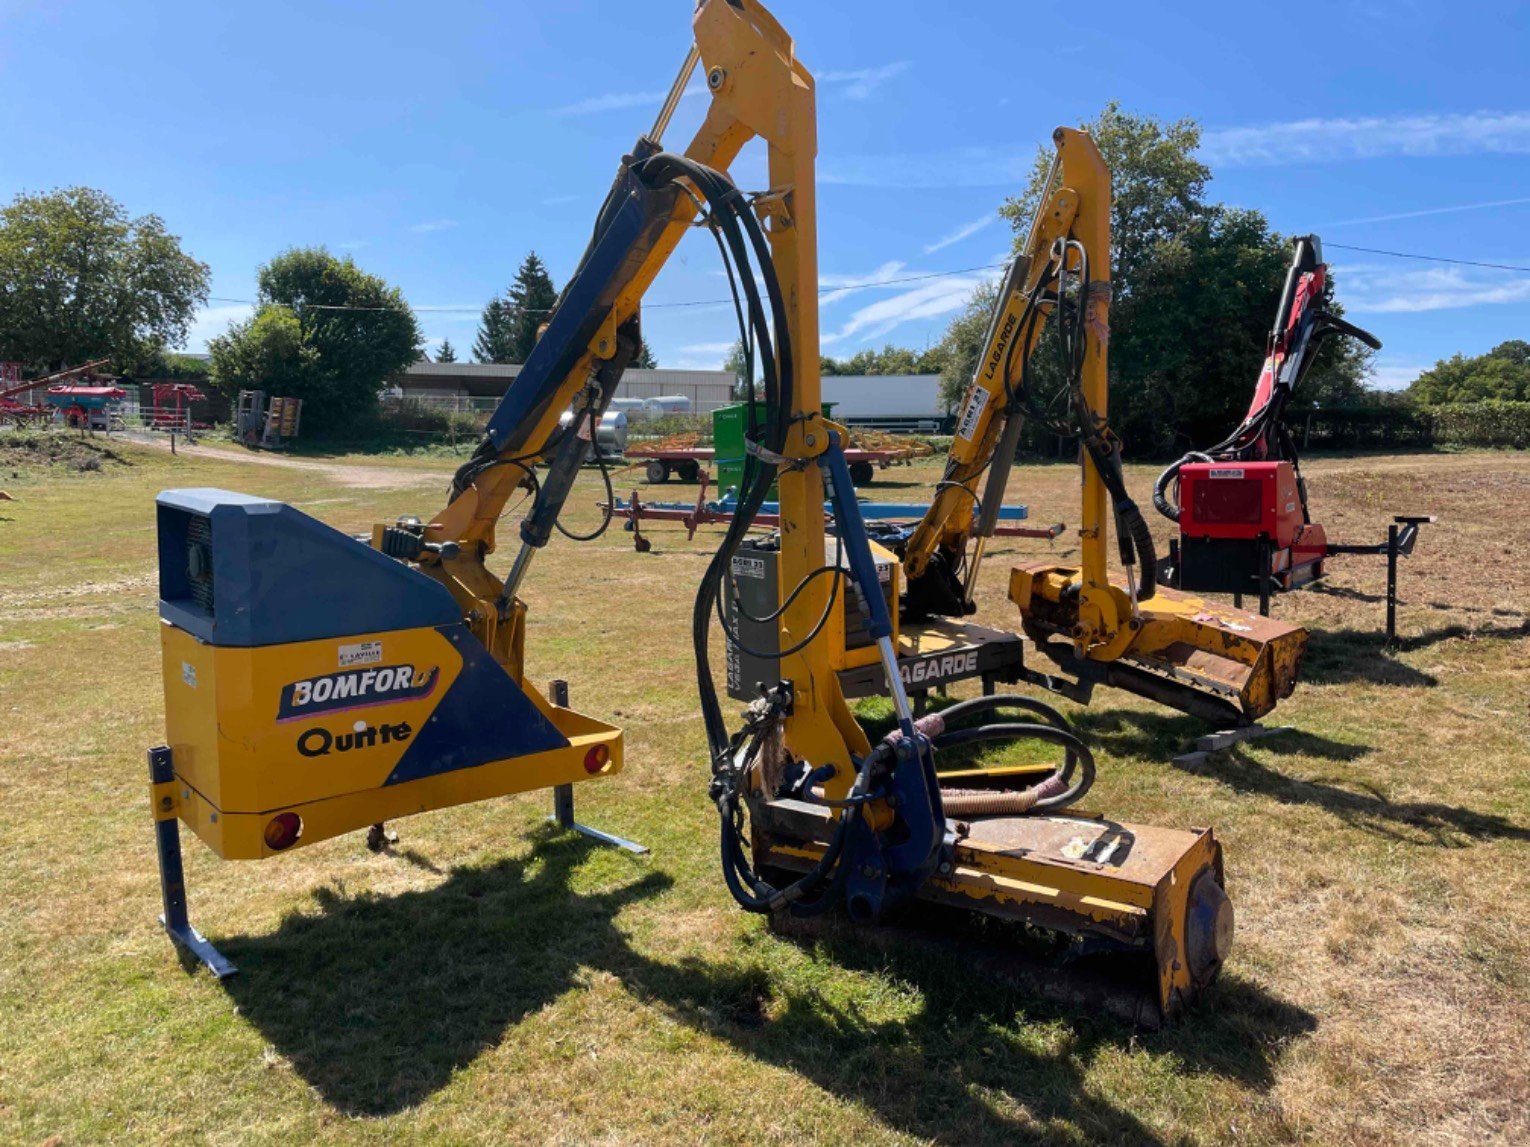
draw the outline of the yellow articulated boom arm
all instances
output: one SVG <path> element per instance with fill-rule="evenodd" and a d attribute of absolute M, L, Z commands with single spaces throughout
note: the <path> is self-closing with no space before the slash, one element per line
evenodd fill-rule
<path fill-rule="evenodd" d="M 1305 630 L 1155 587 L 1156 546 L 1144 518 L 1125 487 L 1119 442 L 1107 424 L 1110 284 L 1110 172 L 1089 135 L 1061 127 L 1053 136 L 1059 153 L 1031 236 L 1033 248 L 1061 210 L 1072 214 L 1066 238 L 1052 239 L 1052 311 L 1046 311 L 1041 296 L 1004 296 L 977 383 L 981 385 L 991 360 L 1008 362 L 1000 390 L 1040 412 L 1026 380 L 1026 353 L 1033 349 L 1042 317 L 1052 312 L 1063 351 L 1065 417 L 1048 423 L 1055 431 L 1070 431 L 1079 439 L 1082 480 L 1079 564 L 1030 564 L 1012 569 L 1009 596 L 1020 608 L 1026 634 L 1087 694 L 1094 684 L 1115 685 L 1213 721 L 1243 723 L 1264 715 L 1293 690 L 1307 638 Z M 1112 517 L 1127 583 L 1124 588 L 1109 580 L 1108 545 Z M 1025 344 L 1011 354 L 1003 345 L 1011 321 L 1017 322 Z M 978 423 L 969 406 L 962 418 Z M 1017 433 L 1006 445 L 1011 456 Z"/>
<path fill-rule="evenodd" d="M 1078 131 L 1058 129 L 1056 155 L 1024 245 L 1011 262 L 1002 281 L 974 373 L 965 392 L 945 470 L 930 506 L 904 546 L 902 561 L 907 590 L 906 614 L 958 616 L 972 611 L 973 593 L 987 538 L 992 536 L 1025 419 L 1019 396 L 1024 372 L 1056 305 L 1059 280 L 1070 272 L 1068 241 L 1078 242 L 1080 187 L 1091 188 L 1110 179 L 1092 146 L 1063 146 L 1070 137 L 1083 138 Z M 970 554 L 968 539 L 976 539 Z"/>
<path fill-rule="evenodd" d="M 1093 141 L 1084 132 L 1060 127 L 1054 134 L 1055 154 L 1024 244 L 1005 274 L 974 372 L 959 412 L 948 463 L 931 505 L 903 548 L 904 622 L 928 615 L 958 616 L 972 612 L 975 584 L 1028 413 L 1057 433 L 1078 436 L 1083 474 L 1080 528 L 1081 560 L 1077 566 L 1022 567 L 1011 576 L 1011 596 L 1021 607 L 1025 631 L 1066 675 L 1026 674 L 1082 698 L 1097 684 L 1117 685 L 1211 720 L 1241 722 L 1260 717 L 1291 692 L 1306 636 L 1302 630 L 1156 588 L 1154 541 L 1121 476 L 1120 445 L 1106 422 L 1110 292 L 1110 172 Z M 1049 322 L 1055 325 L 1065 373 L 1060 392 L 1043 404 L 1031 379 L 1032 360 Z M 1125 588 L 1112 584 L 1108 572 L 1108 534 L 1113 517 L 1126 580 Z"/>

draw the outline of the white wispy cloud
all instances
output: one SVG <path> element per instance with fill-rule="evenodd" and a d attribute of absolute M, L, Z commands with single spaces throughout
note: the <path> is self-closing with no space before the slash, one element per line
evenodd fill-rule
<path fill-rule="evenodd" d="M 821 341 L 826 344 L 842 342 L 851 339 L 867 342 L 881 337 L 907 322 L 936 317 L 954 312 L 966 304 L 974 289 L 985 281 L 982 276 L 964 275 L 928 280 L 861 307 L 852 313 L 837 331 L 823 336 Z"/>
<path fill-rule="evenodd" d="M 909 61 L 895 61 L 880 66 L 849 70 L 829 70 L 815 74 L 815 81 L 820 89 L 828 88 L 836 89 L 847 98 L 861 100 L 869 98 L 882 84 L 907 70 L 911 66 Z"/>
<path fill-rule="evenodd" d="M 1428 157 L 1476 154 L 1530 154 L 1530 111 L 1463 113 L 1341 118 L 1313 118 L 1289 122 L 1208 130 L 1203 134 L 1201 157 L 1214 166 L 1259 166 L 1394 157 Z"/>
<path fill-rule="evenodd" d="M 354 250 L 363 248 L 368 245 L 368 241 L 364 240 L 349 240 L 335 244 L 338 250 Z"/>
<path fill-rule="evenodd" d="M 924 254 L 930 254 L 956 244 L 977 234 L 999 218 L 995 211 L 990 211 L 976 219 L 957 228 L 948 234 L 923 248 Z"/>
<path fill-rule="evenodd" d="M 1335 266 L 1336 279 L 1341 285 L 1345 311 L 1351 314 L 1402 314 L 1530 302 L 1530 277 L 1452 267 L 1402 270 L 1371 265 Z"/>
<path fill-rule="evenodd" d="M 853 273 L 819 273 L 820 306 L 826 306 L 844 300 L 864 289 L 884 285 L 890 280 L 898 278 L 907 265 L 901 261 L 888 261 L 869 272 Z"/>
<path fill-rule="evenodd" d="M 716 370 L 721 369 L 723 356 L 719 355 L 707 356 L 683 355 L 676 357 L 666 355 L 661 360 L 661 365 L 667 368 L 679 370 Z"/>
<path fill-rule="evenodd" d="M 1006 149 L 978 146 L 920 152 L 865 154 L 827 154 L 820 157 L 818 179 L 821 184 L 907 188 L 911 189 L 1002 186 L 1011 189 L 1023 186 L 1034 168 L 1036 151 L 1017 148 Z"/>
<path fill-rule="evenodd" d="M 730 341 L 686 344 L 679 347 L 680 353 L 694 356 L 705 355 L 726 355 L 732 348 L 734 343 Z"/>
<path fill-rule="evenodd" d="M 582 116 L 643 106 L 652 106 L 656 111 L 668 95 L 668 90 L 645 90 L 607 93 L 589 97 L 571 104 L 552 109 L 551 114 L 558 116 Z M 694 82 L 683 91 L 682 98 L 689 98 L 706 92 L 705 86 Z"/>
<path fill-rule="evenodd" d="M 409 227 L 410 231 L 418 233 L 432 233 L 452 228 L 458 226 L 458 221 L 453 219 L 437 219 L 420 222 Z"/>
<path fill-rule="evenodd" d="M 905 71 L 911 66 L 909 61 L 895 61 L 883 65 L 856 69 L 825 71 L 814 76 L 819 90 L 827 90 L 854 100 L 866 100 L 883 84 Z M 639 107 L 653 107 L 656 111 L 669 93 L 666 89 L 603 93 L 552 109 L 550 114 L 561 117 L 584 116 Z M 698 82 L 687 86 L 681 98 L 691 98 L 707 92 L 705 85 Z"/>
<path fill-rule="evenodd" d="M 1333 227 L 1387 222 L 1495 208 L 1525 205 L 1530 204 L 1530 196 L 1510 199 L 1445 206 L 1331 222 L 1318 225 L 1319 230 Z"/>

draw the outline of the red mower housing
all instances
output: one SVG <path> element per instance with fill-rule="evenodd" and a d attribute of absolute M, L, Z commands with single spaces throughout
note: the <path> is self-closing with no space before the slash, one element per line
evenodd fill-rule
<path fill-rule="evenodd" d="M 1306 522 L 1295 469 L 1288 461 L 1186 463 L 1180 470 L 1179 558 L 1185 583 L 1210 592 L 1258 592 L 1260 573 L 1266 573 L 1281 590 L 1293 589 L 1321 578 L 1328 545 L 1322 526 Z"/>

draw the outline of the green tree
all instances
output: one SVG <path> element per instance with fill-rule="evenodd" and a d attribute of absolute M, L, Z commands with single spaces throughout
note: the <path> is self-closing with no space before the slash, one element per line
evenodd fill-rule
<path fill-rule="evenodd" d="M 306 342 L 302 324 L 295 313 L 279 306 L 265 306 L 249 319 L 232 325 L 226 333 L 209 341 L 212 382 L 221 390 L 232 395 L 243 389 L 260 389 L 269 394 L 307 398 L 319 386 L 318 353 Z"/>
<path fill-rule="evenodd" d="M 888 344 L 879 350 L 871 349 L 862 350 L 844 361 L 822 356 L 820 369 L 822 375 L 898 375 L 939 373 L 945 362 L 946 353 L 939 344 L 921 352 Z"/>
<path fill-rule="evenodd" d="M 943 360 L 939 370 L 940 378 L 939 395 L 942 406 L 949 412 L 954 411 L 961 402 L 976 368 L 991 315 L 997 299 L 998 289 L 996 283 L 988 282 L 977 287 L 965 307 L 951 322 L 940 345 L 943 353 Z"/>
<path fill-rule="evenodd" d="M 735 339 L 724 361 L 722 369 L 730 372 L 734 377 L 734 396 L 741 399 L 747 395 L 747 369 L 745 349 L 743 338 Z"/>
<path fill-rule="evenodd" d="M 110 357 L 118 370 L 133 374 L 157 360 L 164 348 L 184 342 L 197 308 L 207 300 L 209 267 L 185 253 L 157 215 L 129 218 L 123 207 L 103 192 L 81 186 L 38 195 L 19 195 L 0 211 L 0 360 L 22 361 L 29 373 L 40 374 L 93 359 Z"/>
<path fill-rule="evenodd" d="M 238 324 L 212 345 L 214 384 L 228 392 L 251 387 L 304 399 L 304 425 L 322 433 L 369 414 L 386 379 L 416 361 L 423 338 L 417 322 L 399 289 L 361 270 L 350 257 L 338 258 L 321 247 L 288 250 L 260 268 L 258 276 L 259 311 L 249 323 Z M 281 372 L 264 379 L 250 369 L 268 364 Z M 281 314 L 296 324 L 297 348 L 291 347 L 293 326 Z"/>
<path fill-rule="evenodd" d="M 513 326 L 511 310 L 503 299 L 497 296 L 484 307 L 473 349 L 474 359 L 480 363 L 513 363 Z"/>
<path fill-rule="evenodd" d="M 1530 401 L 1530 344 L 1523 340 L 1509 340 L 1478 356 L 1457 355 L 1438 361 L 1434 367 L 1424 372 L 1409 386 L 1408 395 L 1426 406 L 1447 403 L 1468 403 L 1496 399 L 1515 401 Z"/>
<path fill-rule="evenodd" d="M 443 338 L 442 342 L 437 352 L 435 361 L 439 363 L 455 363 L 457 360 L 455 351 L 449 339 Z"/>
<path fill-rule="evenodd" d="M 645 339 L 640 335 L 638 350 L 630 365 L 634 368 L 648 370 L 657 369 L 657 362 Z"/>
<path fill-rule="evenodd" d="M 210 363 L 204 359 L 186 354 L 173 352 L 162 352 L 153 359 L 141 363 L 135 373 L 141 378 L 169 379 L 196 382 L 206 382 L 210 373 Z"/>
<path fill-rule="evenodd" d="M 1290 252 L 1260 213 L 1207 202 L 1205 192 L 1212 172 L 1197 156 L 1201 130 L 1193 120 L 1165 121 L 1126 113 L 1111 102 L 1093 122 L 1084 124 L 1112 172 L 1111 422 L 1137 454 L 1162 453 L 1219 439 L 1239 420 L 1252 396 Z M 1328 340 L 1292 409 L 1346 402 L 1361 393 L 1370 353 L 1349 340 Z M 957 317 L 943 344 L 954 354 L 945 367 L 946 388 L 960 396 L 986 325 L 986 308 L 977 306 Z M 1019 247 L 1038 203 L 1054 152 L 1042 148 L 1027 187 L 1000 208 L 1015 228 Z M 1042 399 L 1061 382 L 1053 377 L 1055 330 L 1047 331 L 1034 357 L 1036 387 Z"/>
<path fill-rule="evenodd" d="M 528 253 L 506 295 L 511 317 L 511 363 L 524 363 L 535 345 L 539 327 L 546 322 L 557 301 L 557 291 L 545 266 L 534 251 Z"/>

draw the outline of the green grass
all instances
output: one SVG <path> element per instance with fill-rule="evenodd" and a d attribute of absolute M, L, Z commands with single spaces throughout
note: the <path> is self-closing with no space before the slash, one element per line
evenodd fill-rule
<path fill-rule="evenodd" d="M 620 531 L 584 548 L 555 540 L 529 580 L 531 677 L 570 679 L 574 704 L 627 729 L 628 767 L 618 778 L 578 789 L 580 818 L 651 845 L 644 860 L 548 831 L 546 793 L 490 802 L 398 821 L 399 846 L 375 856 L 353 835 L 262 864 L 225 863 L 187 840 L 192 919 L 243 968 L 226 986 L 183 968 L 161 932 L 143 750 L 162 737 L 152 497 L 163 486 L 220 485 L 288 500 L 346 530 L 438 506 L 450 460 L 286 459 L 113 445 L 122 458 L 90 473 L 14 459 L 1 442 L 0 568 L 0 1141 L 485 1142 L 1515 1142 L 1530 1136 L 1522 1043 L 1530 1018 L 1530 751 L 1524 724 L 1530 654 L 1529 460 L 1503 452 L 1317 460 L 1309 476 L 1319 517 L 1342 540 L 1372 540 L 1392 512 L 1440 513 L 1403 569 L 1402 642 L 1380 643 L 1382 563 L 1357 558 L 1323 589 L 1278 601 L 1275 612 L 1313 629 L 1307 679 L 1277 716 L 1302 730 L 1178 768 L 1169 759 L 1198 728 L 1193 721 L 1108 691 L 1072 714 L 1098 748 L 1102 775 L 1089 803 L 1122 818 L 1169 825 L 1212 824 L 1225 844 L 1239 942 L 1218 989 L 1176 1027 L 1153 1035 L 1037 997 L 962 946 L 923 944 L 898 931 L 779 933 L 734 908 L 719 879 L 688 636 L 692 588 L 717 534 L 653 526 L 654 553 L 638 556 Z M 1072 470 L 1051 466 L 1019 469 L 1010 490 L 1040 521 L 1077 521 Z M 1011 559 L 1072 551 L 1069 534 L 1051 544 L 1009 541 L 991 551 L 978 617 L 1007 625 L 1004 577 Z M 904 501 L 928 494 L 936 466 L 892 470 L 869 492 Z M 598 479 L 583 476 L 575 525 L 591 525 Z M 1143 496 L 1154 473 L 1144 466 L 1128 476 Z"/>

